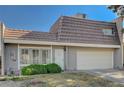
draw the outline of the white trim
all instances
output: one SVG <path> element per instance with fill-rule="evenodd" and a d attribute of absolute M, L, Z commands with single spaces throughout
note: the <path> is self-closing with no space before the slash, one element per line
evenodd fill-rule
<path fill-rule="evenodd" d="M 4 65 L 5 61 L 5 54 L 4 56 L 5 52 L 4 54 L 5 51 L 4 40 L 3 36 L 4 37 L 5 26 L 2 22 L 1 26 L 1 30 L 0 28 L 1 32 L 0 31 L 1 35 L 1 75 L 5 75 L 5 70 L 4 72 L 5 68 L 5 63 Z"/>
<path fill-rule="evenodd" d="M 18 49 L 17 47 L 18 51 L 18 70 L 20 70 L 20 52 L 19 43 L 18 45 Z"/>
<path fill-rule="evenodd" d="M 40 56 L 41 53 L 40 50 L 46 50 L 50 51 L 48 55 L 52 53 L 51 50 L 51 48 L 43 48 L 37 47 L 39 48 L 35 47 L 30 48 L 28 47 L 22 47 L 24 48 L 20 47 L 22 48 L 19 47 L 19 51 L 23 50 L 21 49 L 25 49 L 32 50 L 27 53 L 30 53 L 28 54 L 32 56 L 30 57 L 33 57 L 31 52 L 31 51 L 36 49 L 37 50 L 39 50 L 39 56 Z M 31 64 L 33 64 L 32 61 L 33 58 L 30 58 L 31 59 L 27 61 L 29 61 L 28 64 L 22 64 L 21 61 L 19 65 L 22 66 L 27 66 Z M 43 62 L 42 61 L 42 59 L 39 57 L 39 62 Z M 49 60 L 51 60 L 51 56 L 52 55 L 49 56 L 50 58 Z M 21 55 L 21 54 L 20 53 L 20 55 Z M 51 62 L 52 62 L 53 61 L 51 61 Z M 29 62 L 30 62 L 30 63 L 29 64 Z M 39 64 L 39 63 L 38 62 L 38 64 Z M 41 64 L 42 64 L 43 63 L 41 63 Z"/>
<path fill-rule="evenodd" d="M 28 66 L 32 64 L 20 64 L 20 67 Z"/>
<path fill-rule="evenodd" d="M 20 46 L 20 49 L 26 48 L 31 49 L 51 49 L 51 47 L 35 47 L 31 46 L 33 47 L 29 46 Z"/>
<path fill-rule="evenodd" d="M 98 44 L 92 44 L 78 43 L 67 43 L 59 42 L 55 42 L 41 41 L 27 40 L 20 40 L 16 39 L 18 40 L 14 39 L 9 39 L 5 38 L 4 41 L 6 43 L 14 43 L 27 44 L 32 44 L 45 45 L 55 45 L 68 46 L 73 46 L 86 47 L 95 47 L 108 48 L 120 48 L 120 45 L 112 45 Z"/>

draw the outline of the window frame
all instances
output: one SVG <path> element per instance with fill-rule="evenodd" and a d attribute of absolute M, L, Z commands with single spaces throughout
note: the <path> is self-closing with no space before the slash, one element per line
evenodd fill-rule
<path fill-rule="evenodd" d="M 113 36 L 114 35 L 114 31 L 113 28 L 103 28 L 102 31 L 105 36 Z M 107 31 L 111 30 L 109 31 L 111 31 L 111 35 L 110 32 L 108 34 Z"/>
<path fill-rule="evenodd" d="M 29 64 L 28 60 L 29 62 L 30 60 L 29 49 L 27 48 L 23 49 L 21 49 L 20 52 L 20 64 L 22 65 Z M 23 62 L 22 58 L 23 60 L 22 56 L 22 52 L 25 54 L 25 53 L 26 52 L 21 50 L 28 50 L 28 56 L 26 60 L 27 60 L 26 64 L 25 62 Z M 25 60 L 25 55 L 24 57 Z"/>
<path fill-rule="evenodd" d="M 33 64 L 34 64 L 33 61 L 33 55 L 32 50 L 38 50 L 39 52 L 39 62 L 36 64 L 43 64 L 42 59 L 44 59 L 40 57 L 42 57 L 42 50 L 48 50 L 49 52 L 48 51 L 49 57 L 49 59 L 52 60 L 51 57 L 51 48 L 47 47 L 41 47 L 43 48 L 39 47 L 20 47 L 19 52 L 20 50 L 20 65 L 21 67 L 26 66 Z M 21 50 L 23 49 L 28 49 L 29 55 L 29 60 L 28 64 L 22 64 L 21 61 Z M 47 58 L 46 60 L 48 60 Z M 47 61 L 47 63 L 48 63 L 48 62 Z"/>

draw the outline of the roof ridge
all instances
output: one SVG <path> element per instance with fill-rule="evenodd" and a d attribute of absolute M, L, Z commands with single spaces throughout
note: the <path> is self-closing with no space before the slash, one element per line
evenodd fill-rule
<path fill-rule="evenodd" d="M 49 33 L 49 32 L 37 31 L 29 30 L 21 29 L 9 28 L 8 27 L 5 29 L 16 31 L 23 31 L 34 32 L 45 33 Z"/>
<path fill-rule="evenodd" d="M 78 18 L 71 16 L 60 16 L 63 17 L 67 17 L 75 19 L 85 20 L 90 21 L 99 22 L 110 23 L 114 24 L 114 22 L 110 21 L 103 21 L 97 20 L 93 19 L 95 20 L 91 19 L 79 18 Z"/>
<path fill-rule="evenodd" d="M 10 30 L 14 30 L 25 31 L 31 31 L 33 30 L 28 30 L 20 29 L 10 28 L 6 27 L 6 29 Z"/>

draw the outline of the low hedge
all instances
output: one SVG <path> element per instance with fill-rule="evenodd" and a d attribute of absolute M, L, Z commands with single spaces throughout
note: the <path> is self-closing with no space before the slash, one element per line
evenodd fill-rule
<path fill-rule="evenodd" d="M 62 70 L 60 66 L 54 63 L 50 63 L 52 64 L 47 64 L 46 66 L 48 74 L 49 73 L 60 73 Z"/>
<path fill-rule="evenodd" d="M 32 65 L 27 66 L 23 68 L 22 67 L 21 73 L 22 71 L 22 75 L 32 75 L 39 74 L 43 74 L 47 73 L 47 69 L 46 69 L 45 65 L 42 65 L 34 64 Z"/>
<path fill-rule="evenodd" d="M 31 75 L 40 74 L 53 73 L 60 73 L 62 70 L 60 66 L 54 63 L 50 63 L 52 64 L 33 64 L 22 68 L 21 71 L 22 75 Z"/>

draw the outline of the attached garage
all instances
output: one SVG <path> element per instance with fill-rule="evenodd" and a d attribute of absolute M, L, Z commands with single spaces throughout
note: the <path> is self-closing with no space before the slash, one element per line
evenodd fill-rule
<path fill-rule="evenodd" d="M 113 50 L 111 49 L 100 49 L 88 48 L 84 49 L 86 48 L 77 50 L 77 70 L 84 70 L 99 69 L 106 69 L 113 68 Z"/>

